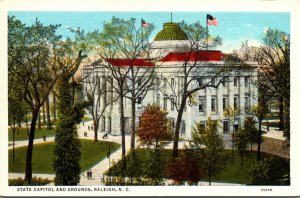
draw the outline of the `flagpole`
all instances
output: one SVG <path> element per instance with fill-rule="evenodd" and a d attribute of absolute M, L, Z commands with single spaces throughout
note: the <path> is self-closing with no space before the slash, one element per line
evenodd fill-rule
<path fill-rule="evenodd" d="M 141 19 L 141 34 L 142 46 L 142 50 L 143 48 L 143 26 L 142 22 L 143 24 L 143 19 Z"/>
<path fill-rule="evenodd" d="M 206 51 L 208 51 L 208 16 L 207 14 L 206 21 Z"/>

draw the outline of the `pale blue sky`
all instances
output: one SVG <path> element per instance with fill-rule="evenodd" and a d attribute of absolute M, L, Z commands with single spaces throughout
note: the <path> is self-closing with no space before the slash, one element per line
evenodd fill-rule
<path fill-rule="evenodd" d="M 208 13 L 217 18 L 219 22 L 219 26 L 209 26 L 210 33 L 215 36 L 219 35 L 223 40 L 223 46 L 218 47 L 218 49 L 227 52 L 240 47 L 241 43 L 248 40 L 250 45 L 258 45 L 262 43 L 262 39 L 264 32 L 267 28 L 279 29 L 290 34 L 290 14 L 286 12 L 173 12 L 173 22 L 179 22 L 183 20 L 190 24 L 199 21 L 205 27 L 206 14 Z M 106 21 L 110 21 L 113 16 L 126 19 L 133 18 L 137 18 L 137 23 L 139 26 L 141 18 L 148 22 L 153 23 L 156 27 L 152 38 L 161 30 L 164 22 L 170 22 L 170 12 L 41 12 L 21 11 L 19 12 L 9 12 L 10 16 L 14 15 L 20 20 L 28 25 L 33 24 L 37 17 L 43 24 L 62 24 L 62 25 L 57 32 L 65 37 L 72 35 L 67 27 L 75 28 L 79 27 L 87 32 L 99 29 L 101 30 L 104 22 Z"/>

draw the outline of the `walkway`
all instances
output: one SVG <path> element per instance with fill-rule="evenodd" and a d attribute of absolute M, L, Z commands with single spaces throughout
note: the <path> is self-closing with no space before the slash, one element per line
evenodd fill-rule
<path fill-rule="evenodd" d="M 101 185 L 105 185 L 101 180 L 104 174 L 110 167 L 113 160 L 116 162 L 120 160 L 122 155 L 122 151 L 121 147 L 113 153 L 112 153 L 110 157 L 110 162 L 109 158 L 105 158 L 97 164 L 90 169 L 92 172 L 92 178 L 90 179 L 87 178 L 87 171 L 82 173 L 79 185 L 90 186 Z M 267 142 L 275 145 L 275 148 L 272 147 L 271 150 L 276 151 L 276 153 L 280 153 L 278 150 L 276 144 L 277 145 L 283 142 L 284 138 L 282 135 L 282 132 L 278 131 L 274 128 L 270 127 L 270 131 L 263 136 L 267 137 L 262 146 L 262 151 L 265 152 L 265 149 L 271 148 Z M 78 132 L 79 138 L 86 139 L 94 139 L 94 133 L 91 128 L 92 124 L 92 121 L 88 121 L 83 124 L 78 125 Z M 116 136 L 108 135 L 108 138 L 104 140 L 114 142 L 121 144 L 121 136 Z M 49 178 L 47 179 L 53 180 L 55 175 L 53 174 L 33 174 L 33 176 L 44 178 Z M 20 177 L 24 178 L 24 173 L 9 173 L 9 178 L 11 179 Z M 23 141 L 16 141 L 15 148 L 21 147 L 23 146 L 27 146 L 28 142 L 27 140 Z M 130 136 L 125 136 L 126 148 L 126 152 L 128 152 L 130 148 Z M 219 186 L 231 185 L 230 186 L 236 185 L 240 185 L 241 184 L 218 183 L 212 182 L 212 185 Z M 226 137 L 226 148 L 231 148 L 229 137 Z M 34 144 L 44 143 L 43 139 L 35 139 Z M 186 141 L 179 143 L 179 148 L 184 148 L 184 144 L 188 145 Z M 54 137 L 48 137 L 46 142 L 50 142 L 54 141 Z M 208 186 L 208 182 L 200 182 L 199 185 Z M 172 143 L 165 147 L 172 149 Z M 87 134 L 87 136 L 84 136 L 85 131 Z M 102 139 L 101 134 L 99 139 Z M 10 149 L 12 148 L 12 144 L 9 148 Z M 267 145 L 264 147 L 264 143 Z M 48 185 L 54 185 L 53 183 Z"/>

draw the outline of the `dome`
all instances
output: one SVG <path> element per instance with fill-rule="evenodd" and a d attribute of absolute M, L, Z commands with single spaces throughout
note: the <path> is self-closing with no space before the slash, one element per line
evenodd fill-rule
<path fill-rule="evenodd" d="M 171 22 L 167 23 L 164 23 L 163 28 L 163 30 L 162 30 L 155 36 L 154 41 L 158 41 L 175 40 L 188 40 L 188 37 L 185 32 L 183 32 L 179 26 L 175 23 Z"/>

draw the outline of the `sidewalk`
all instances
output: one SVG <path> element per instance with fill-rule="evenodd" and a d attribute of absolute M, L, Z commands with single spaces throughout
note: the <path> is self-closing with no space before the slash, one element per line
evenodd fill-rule
<path fill-rule="evenodd" d="M 88 179 L 87 176 L 87 171 L 82 173 L 79 185 L 86 186 L 92 186 L 101 185 L 101 186 L 105 185 L 101 179 L 103 178 L 104 172 L 108 170 L 111 165 L 113 160 L 116 162 L 120 160 L 122 155 L 122 149 L 121 147 L 109 156 L 111 158 L 105 158 L 94 166 L 89 169 L 92 171 L 92 178 Z M 77 125 L 78 129 L 78 137 L 84 139 L 94 139 L 94 132 L 91 128 L 93 121 L 88 121 L 83 123 Z M 285 139 L 282 135 L 282 132 L 277 130 L 271 126 L 268 133 L 263 136 L 268 137 L 281 141 Z M 105 141 L 115 142 L 121 145 L 121 136 L 116 136 L 108 135 L 108 137 Z M 33 174 L 33 176 L 44 178 L 49 178 L 47 179 L 53 180 L 55 176 L 54 174 Z M 243 184 L 221 183 L 212 182 L 212 186 L 228 186 L 241 185 Z M 9 173 L 9 178 L 14 179 L 20 177 L 24 178 L 24 173 Z M 22 141 L 16 141 L 15 148 L 21 147 L 23 146 L 27 146 L 28 140 Z M 126 152 L 128 152 L 130 148 L 130 136 L 127 135 L 125 138 L 126 146 Z M 35 139 L 34 144 L 44 143 L 43 138 L 39 139 Z M 185 141 L 181 141 L 179 144 L 179 148 L 184 148 L 184 144 L 189 144 Z M 208 182 L 199 182 L 199 185 L 204 186 L 208 186 Z M 48 137 L 46 142 L 50 142 L 54 141 L 54 137 Z M 170 143 L 170 144 L 165 147 L 168 149 L 172 149 L 174 144 Z M 97 138 L 102 141 L 102 134 L 98 133 L 99 137 Z M 228 145 L 225 146 L 230 148 L 230 142 L 228 142 Z M 12 145 L 8 147 L 12 150 Z M 267 131 L 265 126 L 263 130 Z M 172 182 L 167 180 L 166 183 Z M 87 135 L 83 135 L 86 131 Z M 48 185 L 54 185 L 53 183 Z M 135 144 L 138 145 L 138 143 Z"/>

